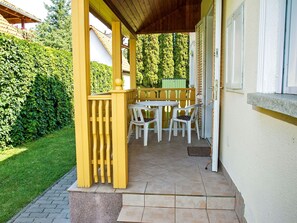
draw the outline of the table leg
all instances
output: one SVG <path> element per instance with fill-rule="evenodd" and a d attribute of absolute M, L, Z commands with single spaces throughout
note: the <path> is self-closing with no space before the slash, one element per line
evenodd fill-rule
<path fill-rule="evenodd" d="M 162 141 L 162 106 L 158 106 L 159 116 L 159 127 L 160 137 L 160 141 Z"/>

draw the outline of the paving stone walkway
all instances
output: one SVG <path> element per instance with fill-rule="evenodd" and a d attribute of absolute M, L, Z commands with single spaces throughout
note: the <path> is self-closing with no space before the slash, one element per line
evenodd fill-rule
<path fill-rule="evenodd" d="M 67 189 L 75 182 L 76 178 L 76 168 L 73 169 L 65 175 L 41 195 L 29 204 L 10 220 L 8 223 L 30 223 L 34 222 L 43 223 L 66 223 L 70 222 L 69 206 L 69 202 Z"/>

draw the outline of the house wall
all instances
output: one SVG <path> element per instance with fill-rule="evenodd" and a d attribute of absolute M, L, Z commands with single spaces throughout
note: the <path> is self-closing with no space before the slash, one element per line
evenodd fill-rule
<path fill-rule="evenodd" d="M 297 120 L 280 114 L 251 106 L 247 102 L 247 93 L 256 92 L 257 82 L 258 51 L 259 31 L 260 1 L 256 0 L 245 0 L 244 3 L 244 72 L 244 89 L 240 92 L 234 92 L 223 89 L 221 95 L 220 159 L 238 189 L 241 193 L 245 203 L 245 218 L 249 223 L 257 222 L 261 223 L 296 222 L 297 216 L 297 176 L 296 172 L 297 168 Z M 222 33 L 223 39 L 222 45 L 223 49 L 222 62 L 222 79 L 224 83 L 226 75 L 224 72 L 224 63 L 225 31 L 227 18 L 234 12 L 243 1 L 241 0 L 223 0 L 223 24 Z"/>
<path fill-rule="evenodd" d="M 96 35 L 93 30 L 90 30 L 90 60 L 92 61 L 96 61 L 103 64 L 110 66 L 112 66 L 112 59 L 110 55 L 100 41 Z"/>

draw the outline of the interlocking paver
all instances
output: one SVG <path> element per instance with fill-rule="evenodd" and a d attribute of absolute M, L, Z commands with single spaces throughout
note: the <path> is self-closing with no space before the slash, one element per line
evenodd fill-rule
<path fill-rule="evenodd" d="M 76 180 L 76 168 L 74 168 L 53 185 L 39 197 L 33 201 L 11 219 L 8 223 L 26 223 L 30 222 L 39 223 L 70 223 L 68 194 L 67 190 Z"/>

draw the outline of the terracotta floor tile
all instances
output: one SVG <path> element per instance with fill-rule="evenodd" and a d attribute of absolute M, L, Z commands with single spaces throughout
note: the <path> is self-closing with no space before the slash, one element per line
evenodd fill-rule
<path fill-rule="evenodd" d="M 117 221 L 124 222 L 141 222 L 142 217 L 143 215 L 144 207 L 139 207 L 127 206 L 123 206 L 118 218 Z"/>
<path fill-rule="evenodd" d="M 176 209 L 176 223 L 209 223 L 206 210 L 192 209 Z"/>
<path fill-rule="evenodd" d="M 148 182 L 148 184 L 145 193 L 148 194 L 175 194 L 175 185 L 173 184 L 169 184 L 166 182 Z"/>
<path fill-rule="evenodd" d="M 175 212 L 174 208 L 159 208 L 145 207 L 143 215 L 142 222 L 151 223 L 175 223 Z"/>
<path fill-rule="evenodd" d="M 223 210 L 207 210 L 208 215 L 209 217 L 210 223 L 239 223 L 238 219 L 236 215 L 235 211 Z"/>
<path fill-rule="evenodd" d="M 116 189 L 116 193 L 144 193 L 147 185 L 147 182 L 138 182 L 134 181 L 136 182 L 129 182 L 128 187 L 125 189 Z"/>

